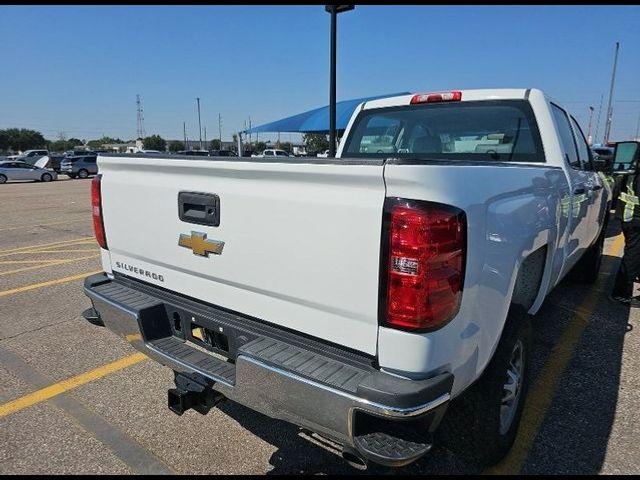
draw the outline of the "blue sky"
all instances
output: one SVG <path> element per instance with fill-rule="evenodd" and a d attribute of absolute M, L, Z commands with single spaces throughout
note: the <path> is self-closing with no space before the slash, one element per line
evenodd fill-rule
<path fill-rule="evenodd" d="M 127 139 L 136 137 L 136 93 L 142 96 L 147 134 L 157 133 L 166 138 L 182 138 L 182 122 L 186 120 L 188 137 L 196 139 L 198 127 L 195 96 L 201 98 L 202 125 L 207 127 L 207 139 L 218 137 L 218 112 L 223 116 L 223 139 L 230 139 L 231 133 L 243 128 L 250 115 L 255 126 L 328 103 L 329 19 L 322 6 L 275 7 L 165 6 L 155 7 L 107 6 L 1 6 L 0 11 L 0 128 L 15 126 L 40 130 L 46 138 L 55 139 L 59 132 L 86 140 L 106 135 Z M 602 137 L 615 42 L 621 43 L 614 99 L 613 139 L 625 139 L 635 134 L 640 111 L 640 6 L 525 7 L 357 6 L 355 10 L 338 16 L 338 100 L 401 91 L 430 91 L 462 88 L 539 87 L 573 111 L 586 132 L 590 105 L 594 106 L 594 134 L 602 93 L 604 97 L 597 140 Z"/>

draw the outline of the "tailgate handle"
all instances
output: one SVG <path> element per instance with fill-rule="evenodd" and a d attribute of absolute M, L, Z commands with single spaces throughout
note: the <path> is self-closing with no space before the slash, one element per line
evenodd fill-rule
<path fill-rule="evenodd" d="M 190 192 L 179 192 L 178 198 L 179 216 L 180 220 L 190 223 L 213 226 L 219 226 L 220 220 L 220 201 L 218 196 L 214 194 Z"/>

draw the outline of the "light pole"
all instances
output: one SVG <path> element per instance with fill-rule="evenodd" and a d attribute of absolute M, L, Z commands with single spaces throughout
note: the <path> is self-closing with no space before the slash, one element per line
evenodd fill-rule
<path fill-rule="evenodd" d="M 200 146 L 200 150 L 203 150 L 202 137 L 201 117 L 200 116 L 200 98 L 198 97 L 196 98 L 197 102 L 198 113 L 199 125 L 199 136 Z"/>
<path fill-rule="evenodd" d="M 616 46 L 614 60 L 609 96 L 607 111 L 607 119 L 603 144 L 607 144 L 609 142 L 609 138 L 611 130 L 612 122 L 613 111 L 612 106 L 612 101 L 614 88 L 617 63 L 619 48 L 619 42 L 616 42 Z"/>
<path fill-rule="evenodd" d="M 591 127 L 592 129 L 592 119 L 594 111 L 594 107 L 589 105 L 590 113 L 588 128 L 588 133 L 587 140 L 590 147 L 592 144 Z"/>
<path fill-rule="evenodd" d="M 329 117 L 330 123 L 329 127 L 330 133 L 329 157 L 335 157 L 336 151 L 336 44 L 337 22 L 337 14 L 354 9 L 355 5 L 325 5 L 325 11 L 331 14 L 331 43 L 330 66 L 330 112 Z"/>

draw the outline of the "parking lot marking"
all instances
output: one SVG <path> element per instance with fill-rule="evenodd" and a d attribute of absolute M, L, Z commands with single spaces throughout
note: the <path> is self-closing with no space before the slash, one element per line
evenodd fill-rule
<path fill-rule="evenodd" d="M 38 283 L 16 288 L 2 291 L 0 291 L 0 297 L 8 296 L 14 294 L 32 290 L 44 287 L 56 285 L 84 278 L 91 275 L 102 272 L 102 270 L 95 270 L 97 271 L 92 271 L 48 281 Z"/>
<path fill-rule="evenodd" d="M 15 229 L 27 228 L 47 226 L 54 225 L 69 224 L 73 223 L 86 222 L 87 218 L 75 220 L 69 221 L 70 220 L 63 221 L 44 223 L 35 224 L 29 225 L 19 225 L 0 228 L 0 231 L 17 230 Z"/>
<path fill-rule="evenodd" d="M 75 261 L 78 261 L 100 257 L 100 253 L 93 255 L 75 258 L 60 260 L 54 262 L 50 261 L 45 261 L 41 263 L 43 264 L 27 267 L 17 269 L 4 272 L 0 272 L 0 276 L 17 273 L 21 272 L 34 270 L 48 267 L 61 265 L 71 263 Z"/>
<path fill-rule="evenodd" d="M 54 262 L 62 260 L 67 260 L 65 259 L 47 259 L 45 260 L 10 260 L 0 261 L 0 265 L 24 264 L 40 264 L 48 262 Z"/>
<path fill-rule="evenodd" d="M 30 253 L 40 254 L 41 253 L 74 253 L 81 252 L 79 253 L 88 252 L 94 252 L 99 251 L 99 248 L 95 248 L 93 249 L 87 249 L 65 250 L 39 250 L 31 252 Z M 80 245 L 85 245 L 83 244 L 77 244 Z"/>
<path fill-rule="evenodd" d="M 66 393 L 49 398 L 50 403 L 61 410 L 73 421 L 115 453 L 133 472 L 144 474 L 171 474 L 175 473 L 171 468 L 155 455 L 117 427 L 109 423 L 105 418 L 86 407 L 81 402 Z M 25 382 L 37 388 L 47 387 L 51 384 L 51 380 L 33 368 L 19 356 L 5 349 L 0 346 L 0 363 Z"/>
<path fill-rule="evenodd" d="M 571 360 L 576 347 L 600 298 L 595 285 L 588 293 L 585 299 L 576 309 L 567 328 L 556 343 L 553 350 L 548 357 L 548 361 L 529 390 L 524 407 L 521 421 L 514 444 L 509 453 L 500 463 L 484 471 L 483 474 L 519 474 L 540 428 L 553 401 L 556 389 L 565 370 Z M 614 239 L 610 251 L 612 255 L 619 257 L 624 243 L 624 236 L 620 235 Z M 598 284 L 604 280 L 601 276 Z"/>
<path fill-rule="evenodd" d="M 79 242 L 86 242 L 95 238 L 92 235 L 87 237 L 82 237 L 75 239 L 35 245 L 15 248 L 0 251 L 0 256 L 4 256 L 8 254 L 13 254 L 16 252 L 23 252 L 28 253 L 29 251 L 37 249 L 41 247 L 48 247 L 60 245 L 61 246 L 65 246 L 75 244 Z"/>
<path fill-rule="evenodd" d="M 60 394 L 115 372 L 136 364 L 147 358 L 143 353 L 136 353 L 89 371 L 70 378 L 41 389 L 12 401 L 6 403 L 0 406 L 0 418 L 24 409 L 35 404 L 45 401 Z"/>

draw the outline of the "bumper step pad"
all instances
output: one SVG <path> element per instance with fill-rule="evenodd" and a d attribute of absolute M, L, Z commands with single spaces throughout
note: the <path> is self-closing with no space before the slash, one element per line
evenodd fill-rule
<path fill-rule="evenodd" d="M 354 437 L 354 444 L 359 451 L 368 459 L 377 463 L 390 466 L 402 466 L 408 464 L 421 457 L 431 449 L 432 445 L 430 441 L 426 442 L 424 436 L 418 434 L 415 430 L 415 426 L 403 428 L 402 425 L 397 425 L 398 428 L 392 428 L 396 431 L 386 432 L 376 431 Z"/>

